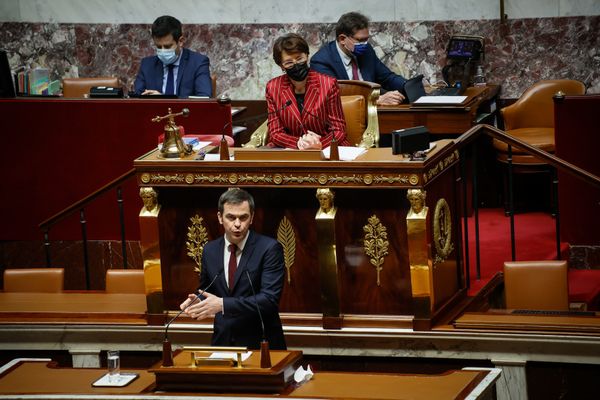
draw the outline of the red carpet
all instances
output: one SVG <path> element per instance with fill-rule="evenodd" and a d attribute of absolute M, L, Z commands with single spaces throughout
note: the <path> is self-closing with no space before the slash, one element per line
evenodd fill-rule
<path fill-rule="evenodd" d="M 502 270 L 504 261 L 511 261 L 510 218 L 505 216 L 503 209 L 479 209 L 479 216 L 480 262 L 481 280 L 477 280 L 476 270 L 475 241 L 475 219 L 473 215 L 468 220 L 471 287 L 470 294 L 475 293 L 497 272 Z M 535 260 L 547 260 L 556 259 L 555 228 L 555 219 L 545 212 L 532 212 L 515 215 L 515 236 L 516 260 L 520 261 Z M 562 258 L 566 259 L 568 255 L 568 244 L 562 242 L 561 247 Z"/>
<path fill-rule="evenodd" d="M 496 272 L 502 271 L 504 261 L 511 261 L 510 218 L 505 216 L 503 209 L 479 209 L 480 267 L 481 279 L 477 280 L 476 270 L 475 241 L 475 226 L 474 217 L 468 218 L 469 237 L 470 271 L 471 280 L 468 295 L 473 296 L 483 287 Z M 551 260 L 556 259 L 556 248 L 555 219 L 546 213 L 538 212 L 515 214 L 515 244 L 517 261 L 544 260 Z M 586 303 L 591 310 L 600 310 L 600 269 L 586 270 L 570 269 L 568 278 L 569 282 L 569 298 L 572 303 L 577 302 Z M 561 259 L 568 259 L 568 243 L 561 243 Z"/>

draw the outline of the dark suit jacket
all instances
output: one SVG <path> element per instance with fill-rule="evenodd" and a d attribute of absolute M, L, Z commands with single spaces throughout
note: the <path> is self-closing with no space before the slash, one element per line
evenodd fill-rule
<path fill-rule="evenodd" d="M 208 57 L 183 47 L 177 75 L 177 95 L 181 98 L 186 98 L 190 96 L 212 96 L 212 86 L 209 68 L 209 61 Z M 135 81 L 134 88 L 135 94 L 140 95 L 145 89 L 162 91 L 163 83 L 163 64 L 156 55 L 142 59 L 139 71 Z"/>
<path fill-rule="evenodd" d="M 208 292 L 223 298 L 224 313 L 215 314 L 212 346 L 246 346 L 252 349 L 259 349 L 262 338 L 262 331 L 257 309 L 257 303 L 264 320 L 266 336 L 271 349 L 286 349 L 282 326 L 279 314 L 279 303 L 283 287 L 284 269 L 283 249 L 280 243 L 273 239 L 251 231 L 241 256 L 234 280 L 234 287 L 231 294 L 227 285 L 224 272 L 224 247 L 225 241 L 223 237 L 209 242 L 204 247 L 202 259 L 201 288 L 206 287 L 219 272 L 220 274 Z M 249 273 L 256 295 L 256 302 L 253 295 L 246 271 Z"/>
<path fill-rule="evenodd" d="M 395 90 L 402 91 L 406 78 L 394 73 L 382 63 L 375 53 L 372 47 L 369 44 L 365 53 L 357 57 L 358 64 L 363 80 L 380 84 L 384 90 L 389 91 Z M 322 47 L 313 55 L 310 61 L 311 68 L 322 73 L 336 78 L 340 80 L 350 79 L 337 49 L 335 40 Z"/>

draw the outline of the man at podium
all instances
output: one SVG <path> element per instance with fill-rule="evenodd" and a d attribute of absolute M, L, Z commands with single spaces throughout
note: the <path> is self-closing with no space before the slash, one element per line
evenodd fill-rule
<path fill-rule="evenodd" d="M 275 239 L 255 233 L 249 229 L 252 223 L 255 207 L 254 198 L 247 192 L 238 188 L 231 188 L 222 194 L 218 203 L 218 219 L 225 232 L 224 236 L 209 242 L 204 247 L 201 264 L 201 288 L 205 289 L 202 301 L 198 302 L 195 294 L 189 294 L 187 299 L 180 305 L 181 309 L 192 318 L 199 320 L 214 316 L 214 329 L 211 344 L 215 346 L 243 346 L 253 349 L 259 349 L 262 340 L 268 340 L 270 349 L 285 350 L 286 346 L 279 314 L 279 303 L 283 286 L 284 272 L 283 247 Z"/>

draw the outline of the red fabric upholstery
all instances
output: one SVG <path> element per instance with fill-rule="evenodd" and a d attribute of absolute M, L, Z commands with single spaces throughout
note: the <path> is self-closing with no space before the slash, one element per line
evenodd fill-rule
<path fill-rule="evenodd" d="M 586 303 L 589 310 L 599 310 L 600 306 L 600 269 L 594 270 L 569 269 L 568 273 L 569 291 L 569 302 L 575 302 Z"/>

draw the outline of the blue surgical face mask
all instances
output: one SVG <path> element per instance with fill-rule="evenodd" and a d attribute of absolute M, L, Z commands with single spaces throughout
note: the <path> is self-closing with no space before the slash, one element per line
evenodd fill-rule
<path fill-rule="evenodd" d="M 157 55 L 160 60 L 164 65 L 168 65 L 173 64 L 177 59 L 176 49 L 157 49 L 156 51 Z"/>
<path fill-rule="evenodd" d="M 353 55 L 358 56 L 363 54 L 366 52 L 368 45 L 365 41 L 364 43 L 356 43 L 355 42 L 353 52 L 352 50 Z"/>

